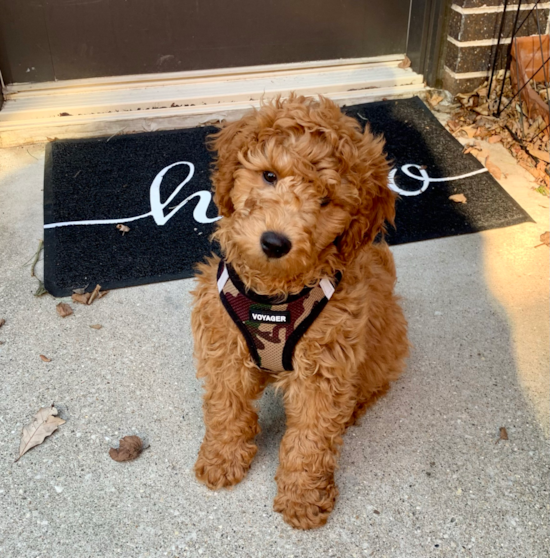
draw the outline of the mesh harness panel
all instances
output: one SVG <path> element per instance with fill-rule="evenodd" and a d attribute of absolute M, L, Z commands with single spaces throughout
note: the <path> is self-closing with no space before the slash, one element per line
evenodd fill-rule
<path fill-rule="evenodd" d="M 222 303 L 228 313 L 244 336 L 253 359 L 260 368 L 272 372 L 293 371 L 292 360 L 294 350 L 298 342 L 329 301 L 342 277 L 340 273 L 331 281 L 323 278 L 317 286 L 303 289 L 300 293 L 288 297 L 282 302 L 271 297 L 263 296 L 247 290 L 231 265 L 222 260 L 219 265 L 217 275 L 218 289 Z"/>

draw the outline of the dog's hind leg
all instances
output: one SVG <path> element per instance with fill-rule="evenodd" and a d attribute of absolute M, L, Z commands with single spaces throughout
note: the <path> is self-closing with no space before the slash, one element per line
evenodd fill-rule
<path fill-rule="evenodd" d="M 350 419 L 346 425 L 346 428 L 353 425 L 357 424 L 360 418 L 364 415 L 368 408 L 372 406 L 379 398 L 384 396 L 389 391 L 390 385 L 388 382 L 379 388 L 372 391 L 368 394 L 362 394 L 356 405 L 353 413 Z"/>

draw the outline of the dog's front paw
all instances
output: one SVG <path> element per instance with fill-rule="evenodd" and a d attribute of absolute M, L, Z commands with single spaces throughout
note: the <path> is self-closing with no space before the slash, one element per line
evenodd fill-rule
<path fill-rule="evenodd" d="M 246 475 L 250 467 L 250 465 L 257 451 L 257 446 L 249 442 L 243 442 L 237 445 L 218 444 L 204 441 L 201 447 L 197 461 L 194 468 L 195 474 L 198 480 L 202 482 L 210 489 L 215 490 L 225 487 L 233 486 L 241 481 Z"/>
<path fill-rule="evenodd" d="M 332 475 L 324 479 L 315 479 L 306 473 L 294 473 L 287 476 L 279 474 L 277 479 L 279 491 L 274 501 L 274 510 L 281 513 L 285 521 L 292 526 L 299 529 L 311 529 L 323 526 L 334 507 L 338 491 Z"/>

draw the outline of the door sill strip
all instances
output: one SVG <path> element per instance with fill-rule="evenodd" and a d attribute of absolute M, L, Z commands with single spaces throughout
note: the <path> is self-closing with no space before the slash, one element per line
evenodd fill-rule
<path fill-rule="evenodd" d="M 423 77 L 408 68 L 399 68 L 403 55 L 391 57 L 318 62 L 141 76 L 126 76 L 34 84 L 17 84 L 8 86 L 4 91 L 5 102 L 0 113 L 0 147 L 48 141 L 54 138 L 87 137 L 191 127 L 238 118 L 252 107 L 258 107 L 263 99 L 269 99 L 277 95 L 287 96 L 291 91 L 306 95 L 325 95 L 341 106 L 389 99 L 410 97 L 424 90 Z"/>

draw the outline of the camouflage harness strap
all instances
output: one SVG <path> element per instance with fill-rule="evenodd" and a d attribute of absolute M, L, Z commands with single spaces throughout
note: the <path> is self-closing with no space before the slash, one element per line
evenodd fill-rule
<path fill-rule="evenodd" d="M 317 286 L 303 289 L 299 294 L 288 296 L 284 302 L 278 301 L 271 297 L 263 296 L 247 290 L 231 265 L 221 260 L 217 274 L 218 288 L 223 305 L 244 336 L 253 359 L 260 368 L 272 372 L 279 372 L 285 370 L 293 370 L 292 359 L 295 347 L 308 328 L 319 315 L 330 299 L 341 278 L 340 273 L 331 281 L 323 278 Z"/>

